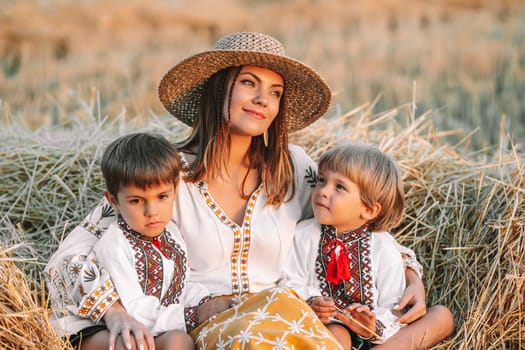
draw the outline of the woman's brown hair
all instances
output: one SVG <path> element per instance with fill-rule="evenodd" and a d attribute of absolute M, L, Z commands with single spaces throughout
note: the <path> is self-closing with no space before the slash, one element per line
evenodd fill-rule
<path fill-rule="evenodd" d="M 195 155 L 195 159 L 187 165 L 187 170 L 183 180 L 196 183 L 206 177 L 211 178 L 216 178 L 220 176 L 222 167 L 226 167 L 231 145 L 229 130 L 229 116 L 223 116 L 224 103 L 230 104 L 233 87 L 242 67 L 229 67 L 216 73 L 207 80 L 204 86 L 200 106 L 200 113 L 194 125 L 192 134 L 185 140 L 177 145 L 180 150 Z M 268 146 L 264 146 L 263 135 L 253 137 L 248 156 L 250 167 L 257 170 L 260 176 L 267 199 L 267 205 L 279 205 L 295 196 L 295 182 L 293 165 L 288 148 L 288 131 L 281 97 L 280 109 L 277 116 L 268 129 Z M 248 198 L 250 194 L 244 192 L 244 185 L 245 177 L 241 189 L 243 198 Z"/>

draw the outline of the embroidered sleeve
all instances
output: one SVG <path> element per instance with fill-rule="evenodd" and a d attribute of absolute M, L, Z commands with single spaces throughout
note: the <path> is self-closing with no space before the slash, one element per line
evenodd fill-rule
<path fill-rule="evenodd" d="M 111 280 L 108 274 L 98 268 L 96 261 L 92 253 L 86 255 L 81 255 L 66 256 L 60 259 L 60 264 L 48 266 L 45 274 L 52 308 L 60 313 L 64 316 L 70 313 L 85 318 L 89 318 L 95 322 L 99 321 L 106 311 L 118 298 Z"/>
<path fill-rule="evenodd" d="M 194 329 L 198 327 L 199 323 L 197 315 L 197 311 L 198 307 L 197 306 L 193 306 L 191 307 L 186 307 L 184 310 L 184 315 L 185 319 L 186 329 L 188 333 L 192 331 Z"/>
<path fill-rule="evenodd" d="M 421 280 L 423 277 L 423 267 L 418 261 L 416 257 L 414 252 L 410 249 L 401 245 L 398 245 L 403 262 L 405 268 L 409 268 L 413 270 L 418 276 Z"/>
<path fill-rule="evenodd" d="M 198 305 L 190 307 L 186 307 L 184 310 L 184 313 L 186 325 L 186 329 L 188 333 L 199 326 L 198 314 L 197 313 L 199 307 L 205 303 L 214 298 L 211 296 L 207 296 L 203 298 L 202 298 L 198 304 Z"/>
<path fill-rule="evenodd" d="M 96 208 L 81 222 L 79 226 L 74 229 L 82 228 L 88 232 L 93 235 L 98 239 L 109 226 L 112 223 L 116 221 L 116 215 L 113 209 L 109 203 L 104 199 L 103 203 Z"/>
<path fill-rule="evenodd" d="M 283 278 L 279 285 L 292 289 L 305 300 L 309 301 L 311 299 L 322 295 L 319 283 L 317 267 L 316 261 L 320 234 L 320 227 L 313 218 L 301 222 L 297 225 L 292 248 L 283 266 Z"/>
<path fill-rule="evenodd" d="M 113 211 L 105 202 L 93 210 L 78 226 L 74 228 L 60 244 L 56 253 L 52 256 L 45 269 L 44 273 L 49 292 L 51 306 L 57 315 L 65 316 L 71 314 L 90 319 L 94 321 L 99 321 L 106 311 L 118 298 L 109 275 L 98 267 L 92 251 L 93 246 L 109 223 L 115 220 Z"/>
<path fill-rule="evenodd" d="M 96 288 L 91 294 L 84 298 L 79 308 L 78 313 L 79 316 L 89 318 L 95 322 L 98 322 L 103 316 L 109 307 L 115 303 L 118 299 L 118 296 L 113 285 L 111 280 L 108 278 L 104 283 Z"/>

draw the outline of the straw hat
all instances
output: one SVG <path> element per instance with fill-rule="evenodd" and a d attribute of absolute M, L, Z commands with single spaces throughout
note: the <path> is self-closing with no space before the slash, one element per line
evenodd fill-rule
<path fill-rule="evenodd" d="M 283 45 L 272 37 L 264 34 L 251 32 L 240 32 L 230 34 L 218 40 L 212 50 L 194 55 L 184 60 L 168 71 L 161 81 L 159 87 L 159 98 L 167 110 L 178 119 L 192 127 L 199 113 L 199 103 L 204 84 L 208 78 L 217 72 L 227 67 L 251 65 L 267 68 L 280 74 L 285 81 L 284 110 L 289 132 L 297 131 L 309 125 L 322 116 L 328 109 L 332 95 L 327 85 L 323 80 L 314 70 L 302 63 L 285 55 Z"/>

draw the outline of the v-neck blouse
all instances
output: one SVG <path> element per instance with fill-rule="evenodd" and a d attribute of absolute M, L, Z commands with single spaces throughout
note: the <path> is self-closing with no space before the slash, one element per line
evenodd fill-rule
<path fill-rule="evenodd" d="M 242 225 L 238 225 L 225 214 L 207 190 L 207 184 L 202 181 L 198 183 L 186 183 L 182 180 L 179 186 L 173 216 L 187 245 L 188 259 L 190 266 L 190 280 L 205 285 L 213 295 L 223 295 L 251 293 L 275 286 L 280 279 L 282 267 L 291 249 L 296 225 L 298 221 L 312 216 L 310 197 L 316 178 L 316 165 L 308 155 L 299 146 L 290 146 L 290 153 L 293 161 L 296 186 L 296 192 L 293 198 L 279 207 L 266 205 L 266 198 L 261 186 L 252 193 L 247 203 Z"/>

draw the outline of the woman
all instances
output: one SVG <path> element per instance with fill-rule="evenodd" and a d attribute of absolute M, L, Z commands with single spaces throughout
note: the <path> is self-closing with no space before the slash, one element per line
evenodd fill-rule
<path fill-rule="evenodd" d="M 164 105 L 176 118 L 193 127 L 193 134 L 178 146 L 187 164 L 186 172 L 177 194 L 174 217 L 187 244 L 192 281 L 204 284 L 215 298 L 203 300 L 198 308 L 187 310 L 188 327 L 198 346 L 202 348 L 264 347 L 262 344 L 294 344 L 301 348 L 315 348 L 318 337 L 326 337 L 326 348 L 338 347 L 335 342 L 312 314 L 310 309 L 290 290 L 275 288 L 281 276 L 281 268 L 291 246 L 297 221 L 312 216 L 309 199 L 316 177 L 316 166 L 301 148 L 288 145 L 288 133 L 302 129 L 321 117 L 329 107 L 330 90 L 318 74 L 302 63 L 284 55 L 283 47 L 277 40 L 264 34 L 243 32 L 230 34 L 220 39 L 212 50 L 189 57 L 171 69 L 162 80 L 159 87 L 159 96 Z M 97 285 L 105 282 L 104 294 L 112 291 L 111 279 L 96 267 L 96 263 L 86 252 L 89 247 L 83 246 L 84 255 L 67 248 L 57 259 L 79 263 L 82 273 L 65 278 L 76 292 L 68 301 L 78 301 L 77 315 L 98 320 L 109 312 L 110 343 L 121 330 L 126 343 L 134 345 L 128 336 L 131 325 L 137 346 L 151 347 L 151 337 L 135 322 L 128 317 L 118 303 L 102 303 Z M 424 287 L 415 271 L 420 268 L 411 251 L 401 247 L 407 262 L 407 292 L 401 307 L 410 302 L 413 307 L 405 317 L 408 323 L 425 313 Z M 78 227 L 69 235 L 99 236 L 114 218 L 101 205 Z M 434 320 L 427 315 L 418 321 L 423 331 Z M 89 271 L 91 286 L 81 281 L 85 271 Z M 65 267 L 53 276 L 60 276 L 68 271 Z M 316 331 L 305 336 L 307 326 Z M 292 331 L 282 330 L 287 325 L 292 325 Z M 209 318 L 231 305 L 227 311 Z M 309 319 L 308 325 L 300 322 Z"/>

